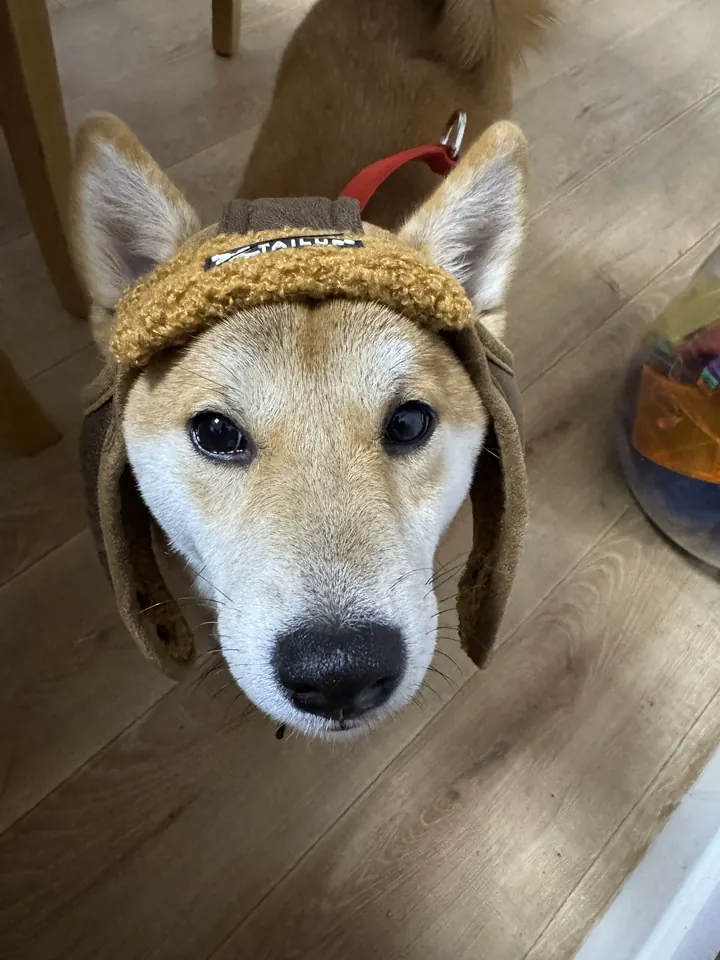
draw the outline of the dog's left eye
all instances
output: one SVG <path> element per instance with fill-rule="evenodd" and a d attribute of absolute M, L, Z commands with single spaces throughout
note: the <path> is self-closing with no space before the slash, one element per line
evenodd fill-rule
<path fill-rule="evenodd" d="M 249 462 L 252 454 L 252 447 L 248 436 L 225 415 L 211 411 L 204 411 L 193 416 L 189 423 L 189 432 L 195 446 L 204 454 L 214 459 Z"/>
<path fill-rule="evenodd" d="M 383 435 L 383 442 L 386 450 L 391 453 L 402 453 L 416 448 L 427 442 L 435 426 L 436 418 L 433 410 L 426 404 L 419 401 L 409 401 L 396 408 L 386 422 Z"/>

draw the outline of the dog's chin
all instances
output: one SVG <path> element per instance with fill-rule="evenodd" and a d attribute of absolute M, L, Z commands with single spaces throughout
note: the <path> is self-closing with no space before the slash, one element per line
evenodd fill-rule
<path fill-rule="evenodd" d="M 360 739 L 371 732 L 390 717 L 396 711 L 391 711 L 386 708 L 374 711 L 361 717 L 339 721 L 330 720 L 311 715 L 296 714 L 293 718 L 289 718 L 281 725 L 286 726 L 303 737 L 335 743 Z"/>

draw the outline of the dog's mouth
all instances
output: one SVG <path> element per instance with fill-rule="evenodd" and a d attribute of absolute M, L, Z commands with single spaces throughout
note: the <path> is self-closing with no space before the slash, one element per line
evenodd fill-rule
<path fill-rule="evenodd" d="M 328 720 L 321 728 L 313 730 L 313 735 L 329 740 L 337 740 L 350 739 L 355 736 L 368 732 L 373 729 L 380 720 L 380 716 L 376 716 L 375 721 L 369 717 L 335 720 Z M 290 724 L 282 723 L 276 728 L 275 735 L 276 739 L 284 740 L 288 732 L 296 729 Z M 306 728 L 299 731 L 307 733 Z"/>
<path fill-rule="evenodd" d="M 330 733 L 344 733 L 365 727 L 369 727 L 369 724 L 361 719 L 342 719 L 335 721 L 331 721 L 329 729 Z"/>

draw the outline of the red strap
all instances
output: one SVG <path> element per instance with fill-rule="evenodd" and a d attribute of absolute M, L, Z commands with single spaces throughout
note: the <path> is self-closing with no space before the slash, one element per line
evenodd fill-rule
<path fill-rule="evenodd" d="M 453 156 L 449 146 L 437 144 L 416 147 L 377 161 L 361 170 L 346 186 L 339 195 L 355 199 L 359 202 L 361 212 L 381 185 L 399 168 L 412 161 L 423 161 L 438 175 L 447 175 L 456 167 L 458 162 Z"/>

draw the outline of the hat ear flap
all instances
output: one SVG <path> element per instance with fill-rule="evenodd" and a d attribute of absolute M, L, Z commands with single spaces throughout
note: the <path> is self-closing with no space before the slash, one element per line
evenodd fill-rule
<path fill-rule="evenodd" d="M 93 535 L 99 555 L 112 584 L 119 612 L 126 627 L 146 657 L 172 678 L 178 679 L 195 656 L 192 632 L 163 578 L 153 547 L 153 520 L 140 496 L 128 460 L 118 414 L 117 397 L 124 392 L 115 382 L 111 373 L 107 368 L 89 389 L 86 395 L 87 408 L 81 433 L 81 454 L 86 496 Z"/>
<path fill-rule="evenodd" d="M 477 461 L 470 493 L 473 517 L 472 545 L 465 569 L 459 581 L 457 609 L 460 638 L 464 650 L 477 666 L 484 666 L 496 639 L 520 558 L 528 510 L 527 482 L 521 431 L 520 397 L 511 368 L 509 352 L 486 330 L 479 326 L 452 335 L 454 347 L 465 366 L 490 416 L 491 424 L 485 443 Z"/>
<path fill-rule="evenodd" d="M 492 421 L 487 440 L 478 458 L 470 495 L 473 512 L 473 544 L 459 587 L 457 606 L 460 637 L 465 650 L 478 667 L 484 664 L 496 638 L 517 567 L 527 515 L 526 475 L 519 420 L 520 414 L 519 396 L 512 372 L 512 358 L 497 338 L 504 334 L 506 297 L 525 230 L 527 211 L 525 192 L 526 141 L 519 128 L 506 120 L 492 125 L 464 154 L 458 166 L 400 230 L 400 239 L 423 250 L 430 259 L 459 280 L 480 322 L 473 327 L 447 335 L 470 376 Z"/>

